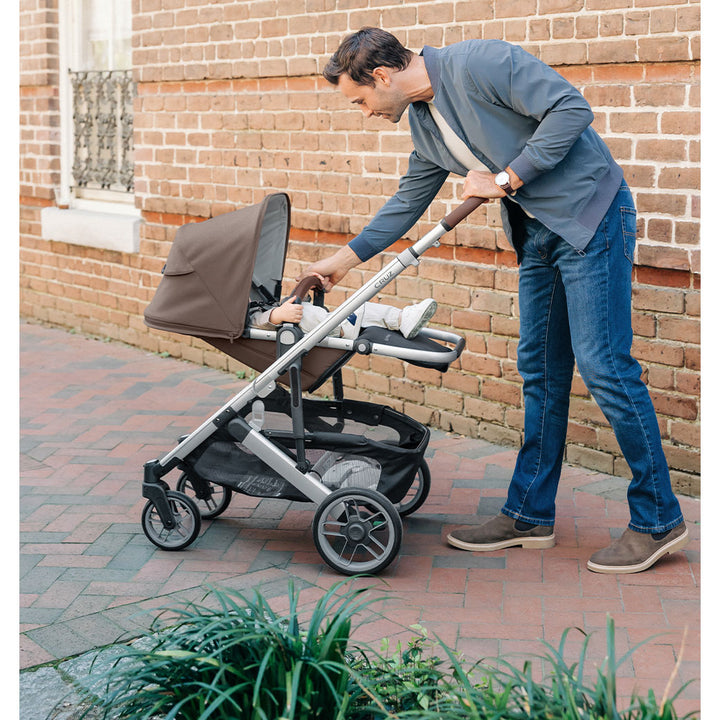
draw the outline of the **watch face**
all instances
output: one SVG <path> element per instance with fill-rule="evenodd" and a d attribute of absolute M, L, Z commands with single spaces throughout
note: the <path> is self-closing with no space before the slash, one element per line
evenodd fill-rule
<path fill-rule="evenodd" d="M 501 171 L 503 172 L 498 173 L 495 179 L 495 183 L 500 186 L 504 185 L 509 184 L 510 180 L 509 175 L 506 171 Z"/>

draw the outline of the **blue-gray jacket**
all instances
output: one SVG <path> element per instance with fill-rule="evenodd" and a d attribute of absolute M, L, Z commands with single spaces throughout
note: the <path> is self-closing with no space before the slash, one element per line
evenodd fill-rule
<path fill-rule="evenodd" d="M 515 196 L 518 204 L 580 251 L 590 240 L 621 185 L 623 174 L 604 142 L 590 126 L 594 116 L 582 94 L 554 70 L 519 47 L 500 40 L 468 40 L 440 49 L 425 47 L 422 53 L 434 93 L 434 104 L 459 137 L 490 170 L 496 173 L 510 166 L 525 183 Z M 425 102 L 415 102 L 408 109 L 413 147 L 407 173 L 400 179 L 399 188 L 358 236 L 349 242 L 351 249 L 364 261 L 398 240 L 418 221 L 451 172 L 464 176 L 468 171 L 453 159 L 443 142 Z M 511 242 L 519 229 L 511 200 L 504 199 L 501 208 L 504 229 Z"/>

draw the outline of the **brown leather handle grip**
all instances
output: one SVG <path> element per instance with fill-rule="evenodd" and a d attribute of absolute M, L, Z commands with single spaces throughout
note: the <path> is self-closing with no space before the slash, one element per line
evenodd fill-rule
<path fill-rule="evenodd" d="M 443 226 L 449 231 L 468 216 L 481 205 L 488 201 L 488 198 L 476 197 L 470 197 L 445 217 L 442 221 Z"/>
<path fill-rule="evenodd" d="M 296 298 L 295 302 L 300 304 L 312 288 L 323 290 L 322 282 L 318 277 L 310 275 L 301 279 L 295 289 L 290 293 L 290 297 L 295 296 Z"/>

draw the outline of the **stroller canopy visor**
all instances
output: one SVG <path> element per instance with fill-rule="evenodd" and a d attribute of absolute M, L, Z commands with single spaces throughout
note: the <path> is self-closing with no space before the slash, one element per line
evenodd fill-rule
<path fill-rule="evenodd" d="M 285 192 L 268 195 L 261 203 L 196 223 L 185 224 L 179 228 L 168 256 L 162 279 L 152 300 L 145 312 L 145 323 L 152 328 L 184 334 L 233 340 L 239 338 L 244 331 L 249 301 L 268 302 L 279 300 L 290 224 L 290 201 Z"/>

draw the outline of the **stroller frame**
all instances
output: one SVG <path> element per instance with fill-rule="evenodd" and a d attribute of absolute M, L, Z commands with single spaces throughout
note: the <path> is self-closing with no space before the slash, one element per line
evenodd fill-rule
<path fill-rule="evenodd" d="M 171 490 L 162 477 L 182 464 L 187 457 L 223 427 L 231 437 L 281 476 L 306 498 L 320 506 L 313 525 L 315 543 L 324 560 L 335 569 L 346 574 L 379 572 L 393 560 L 399 549 L 402 529 L 397 508 L 379 492 L 367 489 L 347 490 L 332 490 L 313 473 L 309 473 L 310 465 L 304 461 L 302 415 L 302 393 L 299 380 L 302 358 L 316 345 L 367 354 L 372 353 L 421 362 L 435 362 L 439 353 L 409 348 L 385 348 L 362 337 L 352 340 L 327 336 L 351 314 L 410 266 L 418 265 L 420 256 L 434 246 L 439 246 L 439 239 L 487 200 L 482 198 L 469 198 L 444 218 L 423 237 L 399 254 L 323 320 L 319 325 L 305 335 L 296 325 L 284 324 L 275 332 L 252 329 L 248 334 L 253 339 L 271 339 L 274 334 L 278 345 L 276 360 L 162 458 L 145 463 L 141 495 L 149 500 L 143 512 L 143 529 L 150 540 L 163 549 L 178 550 L 188 546 L 196 538 L 200 528 L 200 513 L 193 501 L 182 493 Z M 291 457 L 243 417 L 240 412 L 256 399 L 268 398 L 276 388 L 277 379 L 285 374 L 289 375 L 293 431 L 299 453 L 297 460 Z M 378 544 L 372 535 L 376 527 L 389 528 L 390 537 L 375 550 L 370 549 L 370 559 L 339 561 L 323 538 L 322 522 L 337 525 L 338 510 L 333 504 L 342 506 L 344 542 L 360 541 L 364 546 Z M 459 357 L 465 345 L 464 338 L 449 332 L 424 327 L 419 336 L 454 344 L 454 349 L 441 353 L 444 362 L 450 363 Z M 306 278 L 293 293 L 302 298 L 310 287 L 321 283 L 315 278 Z M 148 519 L 152 513 L 160 530 L 149 532 Z M 339 535 L 333 529 L 327 536 Z M 337 396 L 339 383 L 334 383 Z"/>

